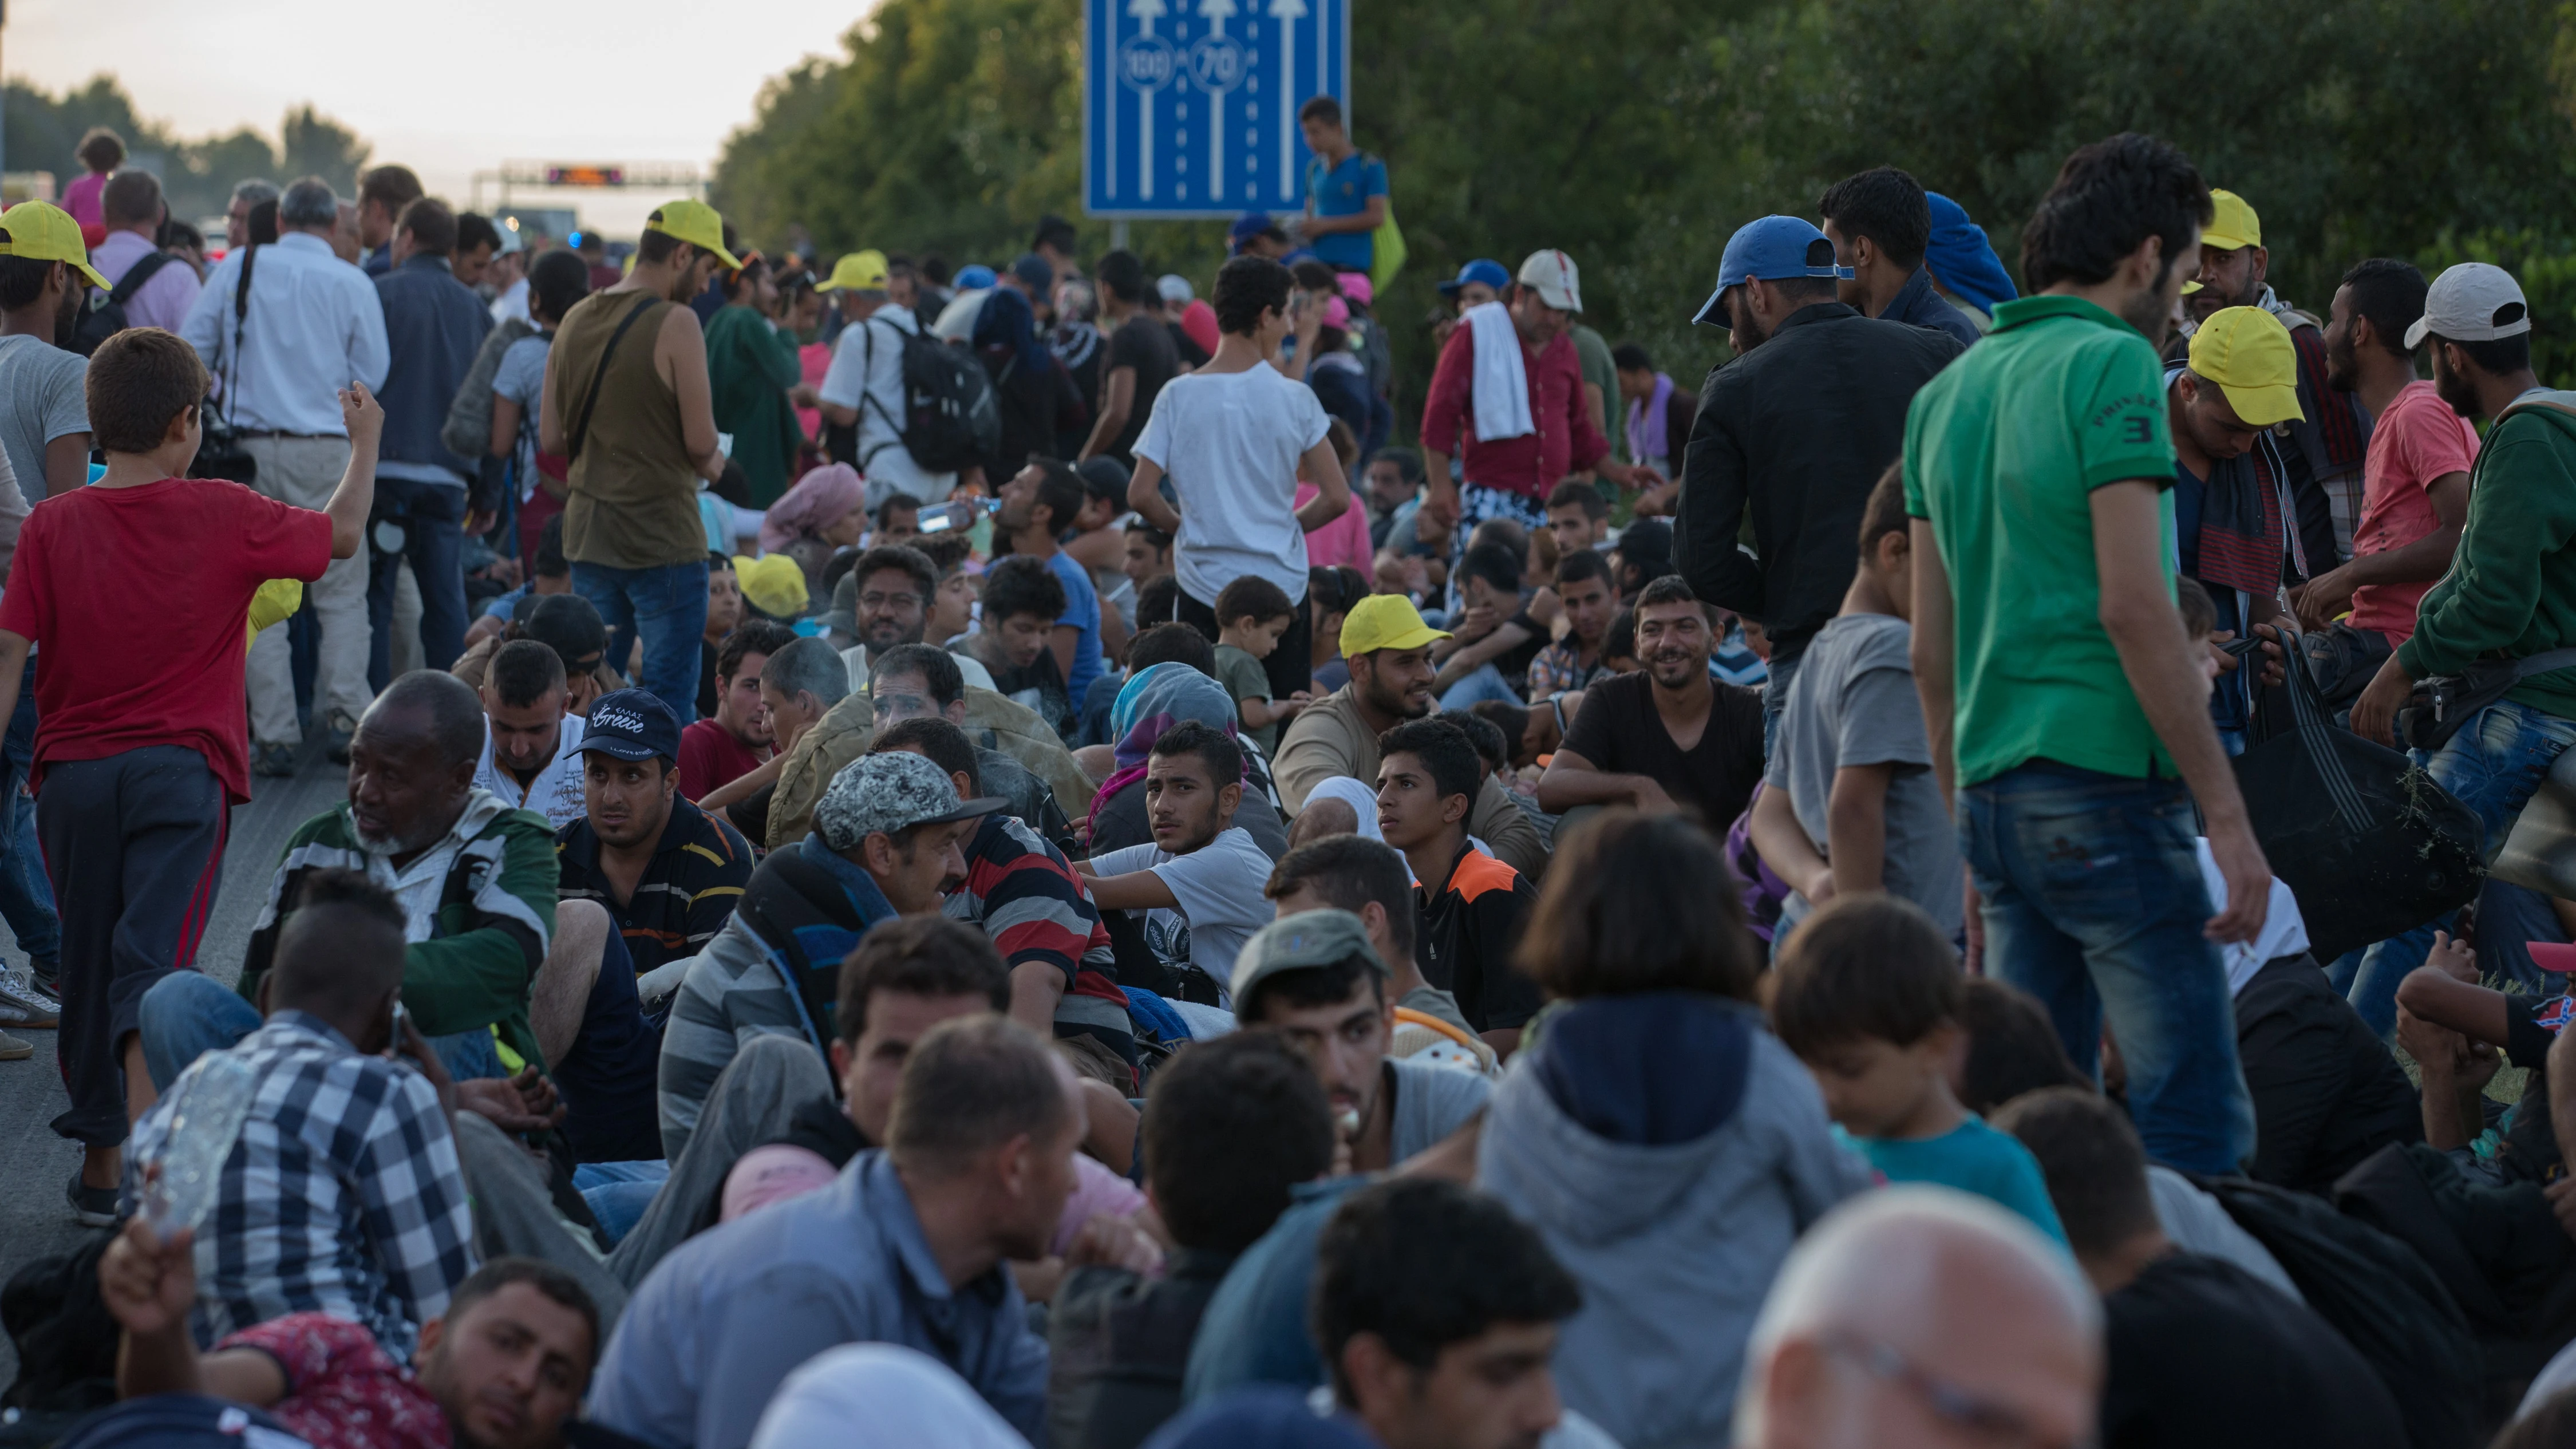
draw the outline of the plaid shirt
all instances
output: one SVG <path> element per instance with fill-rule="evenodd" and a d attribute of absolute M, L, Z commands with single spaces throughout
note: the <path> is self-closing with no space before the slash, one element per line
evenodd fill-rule
<path fill-rule="evenodd" d="M 223 1171 L 216 1205 L 199 1229 L 195 1253 L 200 1292 L 192 1326 L 200 1344 L 294 1312 L 321 1311 L 365 1326 L 396 1361 L 410 1360 L 420 1322 L 444 1312 L 451 1290 L 475 1268 L 471 1215 L 454 1139 L 429 1082 L 406 1065 L 359 1053 L 323 1020 L 301 1012 L 282 1010 L 232 1049 L 259 1077 L 254 1105 Z M 142 1167 L 166 1151 L 172 1106 L 191 1079 L 186 1076 L 135 1124 L 127 1160 L 127 1198 L 134 1202 Z"/>

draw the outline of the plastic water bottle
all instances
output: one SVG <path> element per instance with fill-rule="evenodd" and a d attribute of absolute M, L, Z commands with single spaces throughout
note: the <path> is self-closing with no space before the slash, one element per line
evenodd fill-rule
<path fill-rule="evenodd" d="M 200 1225 L 217 1199 L 222 1171 L 252 1106 L 258 1078 L 249 1065 L 231 1051 L 204 1054 L 173 1086 L 174 1103 L 163 1148 L 144 1168 L 158 1167 L 157 1175 L 147 1171 L 140 1205 L 147 1221 L 163 1241 Z"/>
<path fill-rule="evenodd" d="M 991 500 L 970 496 L 953 498 L 946 502 L 921 508 L 917 516 L 917 527 L 921 534 L 928 535 L 971 528 L 991 505 Z"/>

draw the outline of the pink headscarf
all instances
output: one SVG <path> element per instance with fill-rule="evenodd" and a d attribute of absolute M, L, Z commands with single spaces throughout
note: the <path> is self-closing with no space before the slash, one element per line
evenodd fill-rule
<path fill-rule="evenodd" d="M 833 463 L 807 472 L 764 513 L 758 541 L 764 553 L 775 551 L 800 537 L 819 534 L 821 529 L 862 505 L 865 487 L 858 472 L 847 464 Z"/>

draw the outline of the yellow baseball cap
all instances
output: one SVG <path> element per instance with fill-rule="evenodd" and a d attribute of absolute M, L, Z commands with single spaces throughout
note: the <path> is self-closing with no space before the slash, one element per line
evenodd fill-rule
<path fill-rule="evenodd" d="M 2253 208 L 2235 193 L 2222 189 L 2213 189 L 2210 194 L 2214 210 L 2213 222 L 2202 233 L 2203 246 L 2230 251 L 2262 244 L 2259 218 Z"/>
<path fill-rule="evenodd" d="M 809 611 L 808 587 L 801 568 L 794 559 L 779 552 L 756 559 L 737 555 L 733 561 L 740 591 L 753 607 L 774 619 L 795 620 Z"/>
<path fill-rule="evenodd" d="M 21 203 L 0 214 L 0 231 L 6 234 L 0 241 L 0 255 L 12 255 L 34 260 L 67 262 L 96 288 L 109 288 L 111 284 L 89 265 L 80 226 L 66 211 L 49 203 L 31 200 Z"/>
<path fill-rule="evenodd" d="M 651 214 L 643 229 L 666 234 L 693 245 L 715 257 L 726 270 L 739 270 L 742 264 L 723 244 L 723 223 L 716 209 L 702 201 L 683 199 L 666 203 Z"/>
<path fill-rule="evenodd" d="M 1400 594 L 1379 594 L 1364 599 L 1347 612 L 1341 635 L 1341 648 L 1346 659 L 1385 649 L 1410 650 L 1450 637 L 1450 633 L 1428 627 L 1410 600 Z"/>
<path fill-rule="evenodd" d="M 2224 308 L 2205 319 L 2191 339 L 2187 361 L 2192 372 L 2218 385 L 2242 422 L 2257 429 L 2305 417 L 2297 397 L 2298 361 L 2293 341 L 2281 321 L 2259 307 Z"/>
<path fill-rule="evenodd" d="M 838 259 L 828 279 L 816 287 L 817 292 L 831 292 L 840 290 L 883 291 L 888 287 L 890 272 L 887 259 L 881 251 L 871 248 L 844 255 Z"/>

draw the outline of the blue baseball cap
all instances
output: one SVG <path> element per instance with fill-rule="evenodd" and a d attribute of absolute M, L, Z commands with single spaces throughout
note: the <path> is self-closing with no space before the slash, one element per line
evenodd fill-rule
<path fill-rule="evenodd" d="M 1245 243 L 1256 238 L 1266 238 L 1282 242 L 1288 241 L 1286 234 L 1271 214 L 1261 210 L 1249 210 L 1238 217 L 1229 230 L 1229 252 L 1240 252 Z"/>
<path fill-rule="evenodd" d="M 988 289 L 996 285 L 997 277 L 993 268 L 982 264 L 970 264 L 958 270 L 952 279 L 955 288 L 959 291 Z"/>
<path fill-rule="evenodd" d="M 1469 284 L 1481 284 L 1500 292 L 1511 284 L 1511 274 L 1497 260 L 1478 258 L 1463 265 L 1455 279 L 1438 284 L 1438 292 L 1445 298 L 1454 298 Z"/>
<path fill-rule="evenodd" d="M 1773 215 L 1749 223 L 1735 231 L 1723 251 L 1719 284 L 1693 319 L 1694 323 L 1727 324 L 1720 303 L 1726 290 L 1749 279 L 1782 280 L 1801 278 L 1852 279 L 1854 270 L 1834 264 L 1831 245 L 1819 228 L 1797 216 Z M 1812 251 L 1819 243 L 1827 249 L 1822 254 Z"/>
<path fill-rule="evenodd" d="M 598 751 L 629 762 L 657 757 L 676 760 L 680 746 L 680 727 L 672 710 L 657 696 L 643 689 L 626 689 L 604 694 L 592 703 L 577 750 L 583 753 Z"/>

